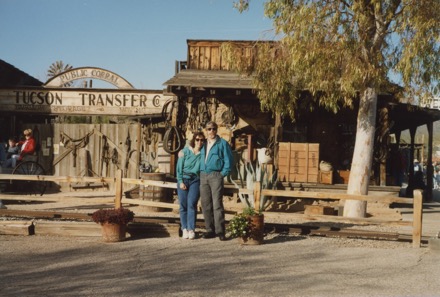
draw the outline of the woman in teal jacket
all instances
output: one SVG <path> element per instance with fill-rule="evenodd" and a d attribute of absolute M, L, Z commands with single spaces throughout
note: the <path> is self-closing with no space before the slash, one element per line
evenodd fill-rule
<path fill-rule="evenodd" d="M 177 166 L 177 190 L 180 208 L 179 208 L 182 232 L 182 238 L 187 239 L 195 239 L 195 225 L 197 213 L 197 205 L 200 195 L 200 180 L 199 176 L 200 172 L 200 167 L 201 155 L 200 151 L 205 141 L 205 137 L 203 132 L 195 132 L 189 144 L 185 146 L 183 150 L 179 152 Z"/>

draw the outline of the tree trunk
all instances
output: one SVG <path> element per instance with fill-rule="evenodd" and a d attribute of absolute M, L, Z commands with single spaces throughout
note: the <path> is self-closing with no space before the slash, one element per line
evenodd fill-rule
<path fill-rule="evenodd" d="M 377 100 L 377 90 L 373 87 L 369 87 L 362 93 L 360 101 L 357 122 L 357 128 L 355 144 L 348 185 L 347 194 L 367 195 L 372 164 L 376 120 Z M 349 217 L 365 217 L 367 204 L 366 201 L 346 200 L 344 207 L 344 216 Z"/>

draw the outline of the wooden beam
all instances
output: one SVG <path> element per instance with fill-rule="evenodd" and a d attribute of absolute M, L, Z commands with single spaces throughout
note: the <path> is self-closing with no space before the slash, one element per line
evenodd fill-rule
<path fill-rule="evenodd" d="M 156 207 L 172 209 L 178 210 L 180 206 L 179 205 L 174 203 L 160 202 L 149 200 L 133 199 L 123 198 L 122 201 L 122 203 L 128 204 L 132 204 L 145 206 Z"/>
<path fill-rule="evenodd" d="M 284 190 L 273 190 L 263 189 L 261 191 L 261 195 L 268 196 L 274 196 L 290 198 L 297 199 L 301 198 L 308 199 L 331 200 L 358 200 L 372 202 L 395 203 L 412 204 L 414 199 L 406 198 L 402 198 L 394 196 L 382 196 L 360 195 L 347 194 L 343 193 L 323 192 L 298 191 Z"/>
<path fill-rule="evenodd" d="M 122 196 L 122 187 L 123 189 L 122 182 L 122 177 L 123 173 L 121 169 L 118 169 L 116 172 L 115 176 L 116 176 L 115 195 L 115 208 L 118 209 L 122 207 L 122 202 L 121 204 Z"/>
<path fill-rule="evenodd" d="M 33 221 L 17 221 L 13 220 L 15 221 L 0 221 L 0 235 L 23 235 L 25 236 L 34 234 L 34 226 L 32 222 Z"/>
<path fill-rule="evenodd" d="M 426 201 L 432 201 L 433 197 L 433 186 L 434 168 L 432 163 L 433 147 L 433 122 L 431 121 L 427 123 L 428 137 L 428 146 L 427 159 L 426 166 L 427 164 L 426 181 L 426 189 L 425 193 L 426 197 Z"/>
<path fill-rule="evenodd" d="M 92 237 L 101 236 L 101 228 L 99 224 L 92 222 L 79 222 L 57 221 L 34 221 L 35 227 L 35 235 L 46 235 L 69 236 L 79 236 Z"/>
<path fill-rule="evenodd" d="M 32 196 L 14 195 L 0 194 L 0 200 L 26 201 L 30 201 L 51 202 L 56 202 L 75 203 L 87 205 L 94 204 L 114 204 L 115 202 L 114 193 L 108 198 L 88 198 L 74 197 L 52 196 L 45 195 L 41 196 Z"/>
<path fill-rule="evenodd" d="M 260 209 L 261 193 L 261 184 L 259 181 L 255 181 L 257 182 L 254 182 L 254 190 L 253 194 L 254 198 L 254 208 L 258 213 Z"/>
<path fill-rule="evenodd" d="M 115 182 L 115 177 L 93 177 L 81 176 L 83 177 L 77 176 L 62 176 L 40 175 L 31 175 L 9 174 L 0 174 L 0 180 L 19 180 L 42 181 L 65 182 L 93 182 L 110 183 Z"/>
<path fill-rule="evenodd" d="M 319 215 L 305 215 L 301 213 L 291 213 L 269 212 L 264 212 L 265 218 L 269 219 L 282 218 L 288 219 L 290 220 L 294 219 L 298 219 L 298 221 L 319 222 L 325 222 L 340 223 L 362 225 L 375 225 L 408 226 L 412 226 L 413 222 L 400 220 L 401 221 L 391 220 L 386 220 L 375 218 L 349 218 L 341 216 Z"/>
<path fill-rule="evenodd" d="M 423 210 L 422 212 L 423 206 L 423 198 L 421 190 L 414 190 L 413 194 L 414 198 L 413 197 L 414 202 L 413 209 L 413 242 L 413 247 L 418 248 L 420 247 L 421 243 L 422 230 Z"/>

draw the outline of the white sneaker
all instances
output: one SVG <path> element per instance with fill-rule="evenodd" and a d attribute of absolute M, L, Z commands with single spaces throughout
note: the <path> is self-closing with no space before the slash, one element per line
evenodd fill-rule
<path fill-rule="evenodd" d="M 183 229 L 182 234 L 182 238 L 184 239 L 188 239 L 189 237 L 188 230 L 187 229 Z"/>
<path fill-rule="evenodd" d="M 195 239 L 195 232 L 193 230 L 189 230 L 188 233 L 188 237 L 190 240 Z"/>

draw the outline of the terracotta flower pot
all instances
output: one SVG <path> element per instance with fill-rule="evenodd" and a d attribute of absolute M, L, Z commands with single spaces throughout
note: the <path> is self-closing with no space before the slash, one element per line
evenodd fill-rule
<path fill-rule="evenodd" d="M 104 243 L 105 242 L 117 242 L 124 241 L 126 238 L 126 225 L 113 224 L 109 223 L 103 223 L 101 224 L 102 228 L 102 233 Z"/>
<path fill-rule="evenodd" d="M 259 245 L 264 243 L 264 216 L 265 215 L 261 214 L 260 215 L 256 215 L 250 216 L 247 218 L 250 220 L 251 224 L 251 229 L 249 233 L 249 236 L 239 238 L 239 242 L 242 244 L 247 245 Z"/>

